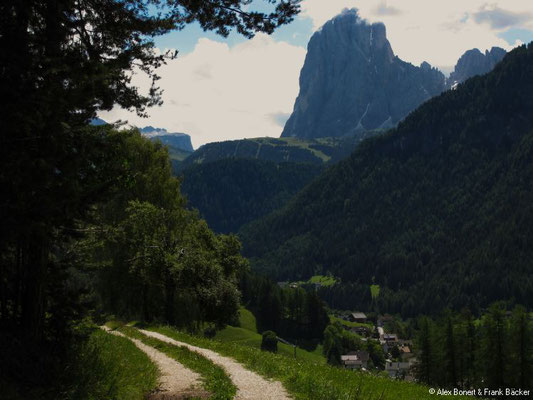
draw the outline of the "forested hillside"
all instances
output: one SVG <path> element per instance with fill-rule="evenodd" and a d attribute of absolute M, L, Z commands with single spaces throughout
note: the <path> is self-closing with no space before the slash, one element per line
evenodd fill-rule
<path fill-rule="evenodd" d="M 198 209 L 202 217 L 205 218 L 211 228 L 218 232 L 237 232 L 242 225 L 267 214 L 272 211 L 281 207 L 295 194 L 320 173 L 325 169 L 322 165 L 303 163 L 281 163 L 252 159 L 242 159 L 228 158 L 204 164 L 194 165 L 182 172 L 183 177 L 182 191 L 186 196 L 190 206 Z"/>
<path fill-rule="evenodd" d="M 192 165 L 207 163 L 227 158 L 244 158 L 278 162 L 314 163 L 315 164 L 332 163 L 348 156 L 355 147 L 359 143 L 365 138 L 373 135 L 377 132 L 364 132 L 357 136 L 341 138 L 302 139 L 296 138 L 258 138 L 209 143 L 201 147 L 185 160 L 180 167 L 182 171 Z"/>
<path fill-rule="evenodd" d="M 366 138 L 378 134 L 380 131 L 369 131 L 353 137 L 309 139 L 289 138 L 260 138 L 210 143 L 203 146 L 190 155 L 181 162 L 174 160 L 172 148 L 169 148 L 175 174 L 183 177 L 182 191 L 187 196 L 189 206 L 198 209 L 211 228 L 218 232 L 237 232 L 241 226 L 284 206 L 292 197 L 328 166 L 350 155 L 353 149 Z"/>
<path fill-rule="evenodd" d="M 531 306 L 533 301 L 532 257 L 533 247 L 533 132 L 533 44 L 514 49 L 489 75 L 473 78 L 424 104 L 388 134 L 367 140 L 349 158 L 328 170 L 284 208 L 242 229 L 246 255 L 252 257 L 253 268 L 279 279 L 306 278 L 318 272 L 331 272 L 346 282 L 354 282 L 348 296 L 331 296 L 336 307 L 356 307 L 367 298 L 368 285 L 374 282 L 382 286 L 378 306 L 383 310 L 413 315 L 419 312 L 433 313 L 447 306 L 459 308 L 467 304 L 474 308 L 486 305 L 491 301 L 504 299 Z M 342 284 L 334 290 L 342 291 Z"/>

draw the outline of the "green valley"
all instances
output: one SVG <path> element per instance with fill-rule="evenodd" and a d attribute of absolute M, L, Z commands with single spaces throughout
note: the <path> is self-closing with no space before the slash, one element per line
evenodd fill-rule
<path fill-rule="evenodd" d="M 415 5 L 403 0 L 343 9 L 354 1 L 246 0 L 5 0 L 0 3 L 0 189 L 0 398 L 11 400 L 430 400 L 445 394 L 455 399 L 488 398 L 532 397 L 533 382 L 533 44 L 518 45 L 533 36 L 533 6 L 496 0 L 494 4 Z M 450 61 L 478 38 L 504 46 L 465 51 L 449 76 L 422 59 Z M 381 18 L 391 22 L 402 57 L 413 50 L 414 65 L 395 54 Z"/>
<path fill-rule="evenodd" d="M 320 294 L 332 307 L 340 309 L 369 309 L 372 301 L 368 288 L 373 279 L 381 287 L 376 302 L 381 311 L 398 312 L 407 317 L 423 313 L 437 313 L 445 307 L 460 308 L 467 304 L 476 311 L 495 300 L 504 299 L 531 306 L 533 282 L 527 272 L 531 256 L 532 191 L 527 182 L 533 181 L 533 168 L 531 163 L 533 122 L 531 117 L 533 84 L 532 73 L 533 45 L 516 48 L 488 75 L 473 78 L 424 104 L 389 133 L 365 141 L 350 157 L 326 171 L 282 209 L 248 225 L 241 230 L 245 254 L 251 258 L 253 269 L 279 280 L 304 280 L 322 270 L 328 270 L 343 280 L 341 285 L 321 289 Z"/>

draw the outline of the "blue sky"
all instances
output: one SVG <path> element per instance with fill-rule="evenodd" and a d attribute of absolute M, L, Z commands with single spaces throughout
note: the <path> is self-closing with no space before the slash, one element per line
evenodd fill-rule
<path fill-rule="evenodd" d="M 184 30 L 157 37 L 155 41 L 156 46 L 163 50 L 171 48 L 176 49 L 182 54 L 191 53 L 200 38 L 207 38 L 211 40 L 226 43 L 231 47 L 248 40 L 246 38 L 234 31 L 226 38 L 220 36 L 213 32 L 203 30 L 197 22 L 187 26 Z M 291 24 L 282 26 L 270 36 L 276 41 L 282 41 L 305 48 L 313 32 L 313 20 L 309 17 L 303 17 L 299 16 Z"/>
<path fill-rule="evenodd" d="M 164 105 L 148 110 L 151 118 L 143 119 L 130 112 L 116 108 L 99 116 L 109 121 L 123 120 L 140 127 L 150 125 L 190 134 L 195 148 L 207 142 L 253 137 L 268 136 L 276 137 L 280 135 L 285 121 L 291 113 L 298 90 L 299 73 L 305 58 L 307 43 L 314 31 L 345 8 L 357 8 L 361 17 L 371 22 L 383 22 L 387 29 L 387 36 L 396 55 L 416 65 L 426 61 L 447 73 L 451 71 L 457 60 L 467 50 L 478 47 L 482 52 L 496 45 L 510 51 L 514 46 L 533 41 L 533 1 L 519 0 L 388 0 L 302 0 L 302 12 L 290 25 L 279 28 L 272 36 L 260 34 L 250 41 L 234 32 L 225 39 L 212 32 L 205 32 L 196 24 L 189 25 L 184 30 L 156 38 L 155 44 L 161 49 L 179 49 L 178 57 L 159 70 L 161 79 L 158 83 L 164 90 Z M 132 81 L 142 89 L 148 90 L 150 84 L 142 74 L 137 74 Z M 256 0 L 250 7 L 260 6 L 259 10 L 267 10 L 266 1 Z"/>
<path fill-rule="evenodd" d="M 498 34 L 499 37 L 507 41 L 511 45 L 518 40 L 524 43 L 528 43 L 533 41 L 533 31 L 528 29 L 514 28 L 510 28 Z"/>

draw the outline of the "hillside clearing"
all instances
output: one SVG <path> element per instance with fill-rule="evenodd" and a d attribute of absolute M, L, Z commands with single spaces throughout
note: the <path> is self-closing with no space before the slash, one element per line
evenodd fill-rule
<path fill-rule="evenodd" d="M 231 343 L 252 347 L 256 349 L 261 349 L 262 336 L 257 330 L 257 326 L 256 319 L 252 312 L 241 306 L 239 319 L 240 327 L 228 326 L 216 334 L 214 339 L 222 342 Z M 322 345 L 319 344 L 312 352 L 297 346 L 296 354 L 296 358 L 308 362 L 321 364 L 325 364 L 326 360 L 322 353 Z M 294 347 L 278 341 L 278 353 L 287 357 L 294 358 Z"/>

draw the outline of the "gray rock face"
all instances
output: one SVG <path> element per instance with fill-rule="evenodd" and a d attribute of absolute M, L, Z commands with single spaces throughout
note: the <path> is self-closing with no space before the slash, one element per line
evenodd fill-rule
<path fill-rule="evenodd" d="M 163 144 L 179 150 L 191 153 L 194 151 L 191 141 L 190 136 L 184 133 L 169 133 L 165 128 L 156 128 L 152 126 L 147 126 L 138 130 L 144 137 L 146 137 L 153 141 L 158 139 Z M 107 122 L 99 118 L 95 118 L 90 121 L 90 124 L 95 126 L 106 125 Z"/>
<path fill-rule="evenodd" d="M 386 35 L 386 27 L 381 23 L 369 24 L 359 17 L 356 10 L 345 10 L 342 14 L 327 22 L 310 40 L 304 65 L 300 75 L 300 92 L 296 100 L 293 113 L 287 122 L 281 136 L 307 138 L 353 136 L 369 130 L 390 128 L 395 125 L 420 104 L 446 89 L 446 81 L 444 75 L 427 63 L 417 67 L 403 61 L 395 56 Z"/>
<path fill-rule="evenodd" d="M 159 140 L 162 144 L 170 146 L 183 151 L 192 152 L 194 151 L 191 141 L 190 136 L 184 133 L 178 133 L 180 132 L 172 133 L 168 132 L 165 128 L 155 128 L 151 126 L 147 126 L 139 130 L 142 135 L 151 139 L 152 140 Z"/>
<path fill-rule="evenodd" d="M 493 47 L 490 51 L 486 50 L 484 54 L 477 49 L 468 50 L 461 56 L 448 80 L 448 86 L 452 88 L 458 84 L 463 82 L 469 78 L 477 75 L 481 75 L 490 72 L 498 62 L 500 62 L 507 53 L 504 49 L 497 47 Z"/>

